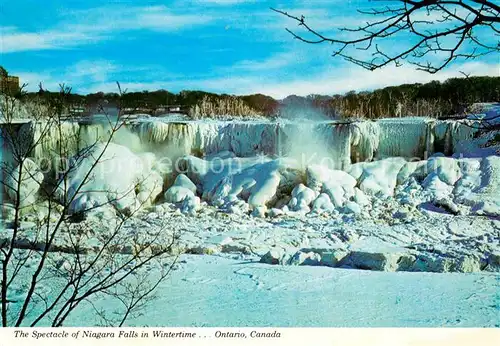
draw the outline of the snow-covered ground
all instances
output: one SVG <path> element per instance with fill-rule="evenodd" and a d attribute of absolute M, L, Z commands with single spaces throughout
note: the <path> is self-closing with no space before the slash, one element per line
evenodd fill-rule
<path fill-rule="evenodd" d="M 222 326 L 371 327 L 499 327 L 498 311 L 499 287 L 498 276 L 493 274 L 392 273 L 318 267 L 274 266 L 253 262 L 248 258 L 235 259 L 211 256 L 183 255 L 178 267 L 156 292 L 157 298 L 149 306 L 145 314 L 129 321 L 126 325 L 141 326 Z M 86 306 L 71 317 L 67 324 L 72 326 L 92 325 L 98 321 L 91 307 Z M 111 308 L 106 301 L 94 302 L 99 307 Z"/>

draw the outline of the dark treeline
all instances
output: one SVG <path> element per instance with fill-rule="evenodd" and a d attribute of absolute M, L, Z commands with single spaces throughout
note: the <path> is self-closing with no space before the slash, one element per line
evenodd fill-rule
<path fill-rule="evenodd" d="M 116 105 L 126 109 L 135 109 L 139 112 L 158 115 L 168 106 L 178 106 L 184 112 L 194 117 L 225 115 L 251 116 L 258 115 L 268 117 L 292 115 L 312 116 L 319 115 L 327 117 L 350 118 L 354 117 L 374 119 L 383 117 L 422 116 L 441 117 L 464 114 L 474 102 L 500 102 L 500 77 L 480 76 L 482 77 L 452 78 L 443 82 L 435 81 L 423 84 L 418 83 L 387 87 L 370 91 L 351 91 L 342 95 L 327 96 L 323 95 L 310 95 L 305 97 L 292 95 L 282 100 L 277 100 L 269 96 L 259 94 L 240 96 L 185 90 L 178 93 L 173 93 L 166 90 L 118 93 L 106 93 L 100 92 L 86 95 L 70 94 L 66 101 L 73 106 L 86 107 L 94 107 L 101 104 Z M 22 97 L 44 99 L 52 97 L 58 93 L 42 90 L 28 93 Z"/>
<path fill-rule="evenodd" d="M 363 92 L 357 93 L 353 91 L 343 95 L 335 95 L 329 102 L 335 113 L 348 117 L 360 117 L 373 118 L 401 116 L 429 116 L 436 117 L 443 116 L 460 115 L 467 111 L 468 107 L 474 103 L 487 102 L 500 102 L 500 77 L 480 76 L 482 77 L 452 78 L 443 82 L 435 81 L 423 84 L 418 83 L 387 87 L 370 92 Z"/>

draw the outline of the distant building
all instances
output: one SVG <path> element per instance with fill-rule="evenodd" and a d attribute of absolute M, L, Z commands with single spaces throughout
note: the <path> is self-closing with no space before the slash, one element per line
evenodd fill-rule
<path fill-rule="evenodd" d="M 20 86 L 19 77 L 15 76 L 10 76 L 0 75 L 0 92 L 3 93 L 12 95 L 18 93 L 20 90 Z"/>

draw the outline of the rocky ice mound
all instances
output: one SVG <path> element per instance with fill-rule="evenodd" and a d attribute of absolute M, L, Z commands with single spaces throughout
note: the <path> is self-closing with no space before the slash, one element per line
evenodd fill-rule
<path fill-rule="evenodd" d="M 165 192 L 164 196 L 164 200 L 169 203 L 180 204 L 182 213 L 190 214 L 194 214 L 198 210 L 200 206 L 200 198 L 196 196 L 197 188 L 195 184 L 191 182 L 187 176 L 183 174 L 179 174 L 176 178 L 173 185 Z"/>
<path fill-rule="evenodd" d="M 107 144 L 99 143 L 81 151 L 78 155 L 72 158 L 69 164 L 71 168 L 68 173 L 62 177 L 58 184 L 58 195 L 62 201 L 64 195 L 67 200 L 71 201 L 69 209 L 70 213 L 75 213 L 87 211 L 111 204 L 120 212 L 132 212 L 145 205 L 150 205 L 161 192 L 163 185 L 163 178 L 154 168 L 154 155 L 150 153 L 139 155 L 134 154 L 126 147 L 112 143 Z"/>
<path fill-rule="evenodd" d="M 390 158 L 372 162 L 366 162 L 354 164 L 350 169 L 349 172 L 358 182 L 360 190 L 368 194 L 373 195 L 380 193 L 387 196 L 392 196 L 397 182 L 397 177 L 400 171 L 406 162 L 404 158 Z"/>
<path fill-rule="evenodd" d="M 412 205 L 416 207 L 425 203 L 430 203 L 455 213 L 462 212 L 490 215 L 498 215 L 499 210 L 498 178 L 499 160 L 497 156 L 469 159 L 457 159 L 439 156 L 416 162 L 409 162 L 402 158 L 391 158 L 353 165 L 349 172 L 334 170 L 318 165 L 310 165 L 304 170 L 293 159 L 247 158 L 229 158 L 217 160 L 205 160 L 187 155 L 182 161 L 186 175 L 194 182 L 201 197 L 213 205 L 234 212 L 238 205 L 242 211 L 259 209 L 254 215 L 291 213 L 295 212 L 308 213 L 312 211 L 331 213 L 335 212 L 360 214 L 363 209 L 369 210 L 373 199 L 378 200 L 394 198 L 404 205 Z M 456 204 L 462 205 L 462 211 Z"/>
<path fill-rule="evenodd" d="M 160 168 L 161 159 L 149 152 L 139 154 L 119 144 L 111 143 L 105 151 L 105 144 L 101 143 L 82 151 L 70 161 L 73 168 L 67 176 L 67 190 L 59 189 L 60 198 L 65 191 L 71 200 L 70 213 L 87 212 L 109 203 L 121 214 L 142 210 L 129 226 L 132 233 L 157 225 L 181 229 L 190 234 L 182 238 L 190 243 L 180 250 L 195 253 L 233 252 L 258 255 L 265 264 L 318 265 L 392 271 L 462 271 L 499 270 L 498 231 L 490 230 L 500 215 L 500 160 L 499 156 L 456 158 L 439 155 L 414 162 L 400 156 L 355 164 L 345 171 L 318 164 L 304 165 L 295 158 L 277 158 L 273 156 L 239 157 L 227 150 L 201 158 L 191 155 L 183 156 L 178 163 L 180 172 L 171 184 L 171 175 Z M 217 223 L 225 230 L 228 220 L 234 220 L 241 231 L 205 235 L 206 229 Z M 90 218 L 99 224 L 95 229 L 107 230 L 102 217 Z M 373 148 L 376 142 L 364 143 L 357 141 L 358 148 Z M 255 227 L 263 224 L 268 227 L 264 234 Z M 36 191 L 28 186 L 28 196 L 36 195 Z M 137 218 L 145 222 L 140 226 L 136 226 Z M 470 226 L 477 219 L 481 227 Z M 447 224 L 436 226 L 441 220 L 446 220 Z M 85 176 L 98 161 L 90 176 Z M 164 180 L 168 189 L 163 190 Z M 471 215 L 483 216 L 474 219 Z"/>
<path fill-rule="evenodd" d="M 267 157 L 247 158 L 222 158 L 215 156 L 209 160 L 205 160 L 189 156 L 183 159 L 182 164 L 188 177 L 197 184 L 203 198 L 214 205 L 235 211 L 236 209 L 245 210 L 256 210 L 265 211 L 266 206 L 277 202 L 283 196 L 290 192 L 295 184 L 300 180 L 296 161 L 289 159 L 279 159 L 273 160 Z"/>
<path fill-rule="evenodd" d="M 481 215 L 500 216 L 500 157 L 496 156 L 490 156 L 478 161 L 471 160 L 464 165 L 466 167 L 463 178 L 458 181 L 453 191 L 456 197 L 456 202 L 471 206 L 474 213 Z"/>
<path fill-rule="evenodd" d="M 186 176 L 181 176 L 164 195 L 165 202 L 186 204 L 183 210 L 193 212 L 199 207 L 200 199 L 227 210 L 253 211 L 256 216 L 294 212 L 307 213 L 311 211 L 318 213 L 344 212 L 359 214 L 370 205 L 370 197 L 393 196 L 397 193 L 401 201 L 411 204 L 429 202 L 448 205 L 452 210 L 458 210 L 452 203 L 462 204 L 480 213 L 496 216 L 497 198 L 485 186 L 498 184 L 489 172 L 496 172 L 496 158 L 484 158 L 457 159 L 436 155 L 427 160 L 414 161 L 408 156 L 420 154 L 406 144 L 418 141 L 427 143 L 418 148 L 429 148 L 432 142 L 429 138 L 441 138 L 457 127 L 456 122 L 447 124 L 444 133 L 429 119 L 404 119 L 404 138 L 399 138 L 395 125 L 402 126 L 395 120 L 346 124 L 316 123 L 300 124 L 221 122 L 166 123 L 152 120 L 138 122 L 125 132 L 118 131 L 105 153 L 103 162 L 99 163 L 92 175 L 92 182 L 87 181 L 73 202 L 71 210 L 78 211 L 110 201 L 120 210 L 129 210 L 138 203 L 149 204 L 163 191 L 163 181 L 169 179 L 151 166 L 159 153 L 171 158 L 182 157 L 180 164 Z M 101 141 L 107 134 L 105 125 L 97 124 L 87 126 L 66 124 L 62 136 L 73 137 L 76 131 L 83 137 L 76 141 L 74 150 L 90 142 L 98 142 L 89 153 L 90 159 L 76 155 L 73 164 L 78 169 L 70 174 L 67 192 L 73 197 L 97 153 L 105 147 Z M 35 150 L 35 157 L 46 155 L 63 139 L 54 134 L 52 141 L 41 143 Z M 36 139 L 41 130 L 41 124 L 30 123 L 22 126 L 20 132 L 29 131 Z M 301 134 L 300 129 L 314 152 L 304 156 L 311 149 L 300 140 Z M 373 161 L 350 164 L 351 158 L 355 160 L 362 158 Z M 315 160 L 316 149 L 322 151 L 320 157 L 331 161 Z M 376 158 L 403 152 L 403 157 Z M 156 154 L 136 154 L 145 150 L 155 150 Z M 205 159 L 190 155 L 193 151 L 204 155 Z M 275 154 L 285 149 L 286 158 Z M 262 153 L 267 155 L 248 157 L 251 153 Z M 300 145 L 291 146 L 295 139 Z M 480 168 L 481 175 L 472 166 Z M 157 146 L 165 141 L 167 146 Z M 148 168 L 143 168 L 144 159 Z M 325 148 L 318 148 L 322 142 Z M 310 138 L 317 136 L 311 143 Z"/>

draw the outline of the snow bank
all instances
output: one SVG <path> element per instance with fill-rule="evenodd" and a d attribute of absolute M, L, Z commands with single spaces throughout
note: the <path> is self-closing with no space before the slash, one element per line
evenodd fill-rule
<path fill-rule="evenodd" d="M 354 196 L 354 188 L 356 185 L 356 179 L 344 171 L 334 170 L 317 165 L 312 165 L 306 168 L 307 185 L 315 191 L 325 193 L 329 198 L 331 203 L 336 207 L 342 206 L 350 197 Z"/>
<path fill-rule="evenodd" d="M 190 156 L 183 158 L 186 175 L 193 181 L 192 192 L 197 187 L 203 199 L 214 205 L 232 212 L 254 211 L 252 215 L 261 216 L 267 213 L 277 215 L 296 212 L 302 213 L 332 213 L 336 210 L 341 213 L 362 214 L 363 209 L 371 213 L 372 208 L 379 209 L 380 203 L 388 198 L 396 202 L 416 207 L 428 202 L 453 213 L 462 213 L 471 208 L 479 213 L 494 215 L 499 200 L 492 197 L 495 193 L 485 189 L 481 190 L 481 186 L 499 185 L 492 177 L 497 169 L 496 157 L 489 157 L 479 166 L 480 159 L 457 159 L 436 155 L 427 160 L 409 162 L 402 158 L 390 158 L 369 162 L 357 163 L 351 166 L 348 172 L 331 169 L 327 167 L 315 164 L 307 166 L 304 171 L 300 164 L 290 159 L 272 159 L 268 157 L 245 158 L 229 157 L 224 159 L 213 156 L 211 160 L 205 160 Z"/>
<path fill-rule="evenodd" d="M 286 174 L 281 173 L 291 169 L 295 167 L 293 162 L 288 162 L 285 160 L 273 160 L 263 163 L 255 164 L 236 173 L 222 178 L 212 191 L 206 191 L 211 197 L 211 201 L 216 204 L 223 204 L 237 199 L 240 197 L 248 202 L 251 207 L 265 206 L 275 201 L 278 196 L 278 189 L 286 184 Z"/>
<path fill-rule="evenodd" d="M 201 203 L 200 198 L 196 196 L 197 188 L 195 184 L 184 174 L 179 174 L 176 178 L 173 185 L 165 192 L 164 197 L 165 201 L 171 203 L 181 203 L 180 209 L 182 213 L 189 214 L 194 214 L 199 208 Z"/>
<path fill-rule="evenodd" d="M 344 191 L 349 194 L 353 193 L 354 186 L 356 185 L 356 179 L 344 171 L 336 170 L 329 169 L 329 168 L 317 165 L 311 165 L 306 168 L 307 185 L 314 190 L 319 191 L 323 188 L 324 185 L 328 183 L 335 184 L 341 186 Z"/>
<path fill-rule="evenodd" d="M 427 171 L 431 174 L 435 174 L 440 180 L 449 185 L 454 185 L 461 175 L 461 171 L 458 164 L 457 160 L 453 158 L 443 157 L 431 157 L 427 162 Z"/>
<path fill-rule="evenodd" d="M 400 185 L 406 182 L 410 177 L 414 177 L 416 180 L 421 181 L 424 179 L 427 173 L 426 168 L 427 170 L 427 160 L 422 160 L 420 161 L 412 161 L 406 162 L 398 173 L 397 178 L 397 184 Z"/>
<path fill-rule="evenodd" d="M 99 143 L 94 146 L 82 150 L 78 156 L 73 157 L 70 164 L 72 168 L 67 175 L 67 184 L 59 180 L 59 196 L 66 192 L 68 200 L 72 200 L 69 209 L 70 213 L 81 212 L 104 205 L 111 204 L 118 210 L 122 212 L 130 212 L 142 207 L 144 202 L 153 201 L 161 191 L 163 185 L 161 175 L 153 170 L 142 157 L 134 154 L 127 148 L 118 144 L 110 143 L 107 148 L 104 143 Z M 66 191 L 62 190 L 66 184 Z"/>
<path fill-rule="evenodd" d="M 266 157 L 246 158 L 234 158 L 205 160 L 189 156 L 183 158 L 181 166 L 188 177 L 197 184 L 202 192 L 202 198 L 218 206 L 228 206 L 242 200 L 248 203 L 251 209 L 275 204 L 282 195 L 288 195 L 301 178 L 298 170 L 296 161 L 289 159 L 271 159 Z"/>
<path fill-rule="evenodd" d="M 496 156 L 489 156 L 481 160 L 480 167 L 480 174 L 469 167 L 463 179 L 460 180 L 455 188 L 456 200 L 461 203 L 471 205 L 474 212 L 481 215 L 500 216 L 500 157 Z"/>
<path fill-rule="evenodd" d="M 292 211 L 302 211 L 309 212 L 311 203 L 315 200 L 319 193 L 311 189 L 302 184 L 298 184 L 292 192 L 292 197 L 287 207 Z M 325 203 L 318 202 L 317 208 L 321 204 Z"/>
<path fill-rule="evenodd" d="M 365 163 L 358 163 L 353 165 L 350 170 L 349 173 L 357 179 L 360 190 L 369 195 L 375 195 L 379 193 L 388 196 L 392 196 L 397 183 L 397 178 L 400 171 L 406 163 L 405 159 L 395 157 L 397 158 L 389 158 L 377 161 Z"/>
<path fill-rule="evenodd" d="M 465 211 L 464 207 L 476 214 L 495 216 L 499 215 L 500 186 L 498 177 L 500 170 L 500 158 L 496 156 L 490 156 L 483 158 L 464 158 L 458 159 L 440 156 L 435 156 L 427 160 L 406 163 L 399 172 L 397 178 L 397 198 L 401 203 L 415 205 L 430 202 L 453 213 L 459 213 Z"/>

